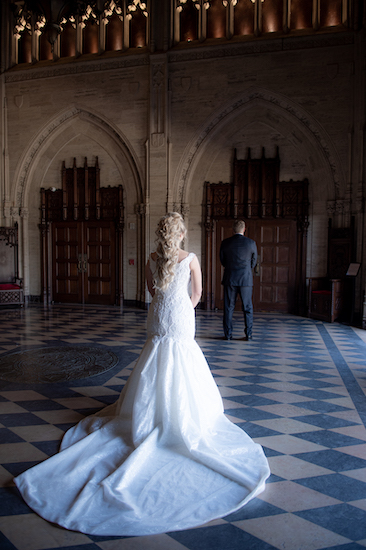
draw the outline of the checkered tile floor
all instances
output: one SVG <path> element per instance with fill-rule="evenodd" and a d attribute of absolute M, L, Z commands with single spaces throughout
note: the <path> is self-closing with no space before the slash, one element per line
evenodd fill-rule
<path fill-rule="evenodd" d="M 206 356 L 221 392 L 227 416 L 264 447 L 272 473 L 264 493 L 236 513 L 196 529 L 146 537 L 95 537 L 67 531 L 46 522 L 33 513 L 21 499 L 12 481 L 13 476 L 55 453 L 64 431 L 85 416 L 116 400 L 144 343 L 146 312 L 130 308 L 121 313 L 115 308 L 53 306 L 49 311 L 34 306 L 27 309 L 0 311 L 0 356 L 16 351 L 58 345 L 80 344 L 107 347 L 119 356 L 119 363 L 114 369 L 94 377 L 66 383 L 29 385 L 0 381 L 0 550 L 248 550 L 321 550 L 354 550 L 366 547 L 366 332 L 338 324 L 328 324 L 299 317 L 267 314 L 255 314 L 253 342 L 243 342 L 241 314 L 235 314 L 234 340 L 227 342 L 222 339 L 222 313 L 197 311 L 197 340 Z"/>

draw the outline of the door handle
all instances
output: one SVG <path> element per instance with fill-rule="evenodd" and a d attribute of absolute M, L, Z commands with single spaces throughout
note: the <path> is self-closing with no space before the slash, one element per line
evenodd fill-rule
<path fill-rule="evenodd" d="M 78 262 L 77 267 L 78 273 L 87 272 L 87 261 L 88 259 L 86 254 L 78 254 Z"/>

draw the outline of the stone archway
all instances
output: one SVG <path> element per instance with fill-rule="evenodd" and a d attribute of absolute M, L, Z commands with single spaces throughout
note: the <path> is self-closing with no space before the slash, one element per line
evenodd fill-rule
<path fill-rule="evenodd" d="M 336 200 L 341 197 L 345 187 L 345 177 L 335 149 L 329 139 L 325 131 L 316 119 L 289 98 L 261 89 L 250 89 L 246 94 L 231 101 L 221 109 L 217 110 L 190 142 L 187 146 L 178 168 L 176 177 L 173 184 L 174 192 L 174 203 L 179 204 L 189 204 L 190 189 L 198 184 L 196 174 L 206 173 L 212 159 L 223 146 L 232 150 L 235 145 L 236 134 L 251 124 L 263 123 L 287 135 L 295 150 L 301 150 L 305 156 L 312 155 L 315 169 L 322 171 L 322 180 L 326 182 L 326 194 L 327 200 Z M 199 181 L 203 187 L 203 180 Z"/>
<path fill-rule="evenodd" d="M 279 145 L 281 158 L 281 179 L 309 179 L 310 220 L 306 272 L 308 276 L 322 275 L 326 272 L 327 242 L 327 215 L 325 206 L 328 201 L 334 201 L 344 196 L 346 187 L 344 173 L 335 149 L 323 127 L 308 113 L 300 106 L 284 96 L 260 89 L 249 89 L 245 95 L 236 98 L 215 112 L 187 146 L 180 162 L 173 185 L 174 203 L 184 211 L 189 212 L 189 227 L 202 225 L 202 205 L 205 181 L 232 181 L 232 174 L 230 170 L 233 152 L 240 142 L 252 148 L 256 145 L 269 151 L 275 145 Z M 302 163 L 302 172 L 294 176 L 292 172 L 294 167 L 289 164 L 283 176 L 284 160 L 283 144 L 284 143 L 293 157 Z M 278 140 L 274 137 L 274 143 L 263 138 L 268 136 L 270 132 L 279 136 Z M 257 142 L 253 144 L 252 137 L 257 128 Z M 222 166 L 226 166 L 226 172 L 220 173 Z M 260 137 L 259 125 L 263 129 Z"/>
<path fill-rule="evenodd" d="M 174 184 L 174 202 L 189 212 L 189 225 L 202 225 L 203 211 L 196 206 L 203 203 L 205 181 L 218 182 L 232 181 L 231 167 L 233 150 L 239 146 L 243 146 L 269 150 L 276 145 L 280 147 L 281 165 L 281 179 L 309 180 L 310 218 L 311 223 L 308 234 L 307 275 L 321 274 L 326 271 L 327 223 L 326 203 L 344 195 L 346 186 L 343 169 L 338 160 L 337 153 L 322 126 L 300 106 L 283 96 L 262 89 L 250 89 L 245 95 L 237 98 L 215 112 L 187 146 L 178 169 Z M 282 162 L 285 156 L 283 148 L 288 149 L 288 155 L 295 159 L 294 163 Z M 295 163 L 302 164 L 300 174 L 293 173 L 296 169 Z M 227 169 L 220 172 L 223 164 Z"/>
<path fill-rule="evenodd" d="M 94 114 L 79 108 L 75 107 L 60 114 L 47 124 L 35 138 L 32 144 L 24 154 L 19 166 L 15 179 L 16 183 L 14 202 L 18 208 L 27 207 L 27 193 L 29 192 L 31 179 L 44 172 L 44 165 L 38 163 L 40 159 L 46 157 L 48 161 L 69 142 L 81 133 L 75 130 L 75 121 L 80 121 L 84 123 L 85 132 L 97 142 L 103 145 L 103 149 L 110 150 L 121 173 L 127 168 L 130 173 L 130 180 L 134 187 L 137 200 L 142 201 L 141 170 L 132 147 L 125 136 L 108 121 Z"/>
<path fill-rule="evenodd" d="M 20 215 L 21 265 L 26 295 L 39 295 L 41 275 L 40 270 L 39 208 L 40 188 L 61 187 L 61 173 L 62 159 L 72 161 L 73 151 L 77 150 L 77 156 L 85 156 L 85 147 L 101 160 L 105 167 L 109 167 L 109 179 L 107 185 L 122 185 L 130 210 L 134 211 L 135 204 L 142 202 L 141 168 L 138 163 L 137 157 L 127 139 L 108 121 L 87 111 L 74 107 L 60 114 L 43 128 L 23 156 L 16 175 L 16 184 L 13 188 L 14 215 Z M 140 232 L 136 239 L 140 238 Z"/>

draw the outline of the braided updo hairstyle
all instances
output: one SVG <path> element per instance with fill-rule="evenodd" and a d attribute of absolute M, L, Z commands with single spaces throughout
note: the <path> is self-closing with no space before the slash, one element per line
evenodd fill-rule
<path fill-rule="evenodd" d="M 157 278 L 154 282 L 154 287 L 165 291 L 174 278 L 175 266 L 178 261 L 178 254 L 181 240 L 186 236 L 186 229 L 183 218 L 179 213 L 174 212 L 168 213 L 161 218 L 156 229 L 156 242 L 157 246 L 156 250 L 157 256 L 156 262 L 157 270 Z"/>

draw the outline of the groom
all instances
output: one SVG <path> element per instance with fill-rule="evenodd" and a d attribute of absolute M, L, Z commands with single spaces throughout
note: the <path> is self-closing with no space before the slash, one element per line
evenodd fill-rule
<path fill-rule="evenodd" d="M 224 273 L 222 283 L 224 286 L 224 313 L 223 324 L 225 339 L 232 340 L 232 318 L 235 306 L 237 294 L 240 294 L 244 316 L 245 330 L 245 340 L 252 340 L 253 312 L 252 298 L 253 282 L 253 277 L 252 270 L 255 266 L 257 262 L 257 247 L 255 241 L 244 236 L 246 227 L 244 221 L 240 220 L 235 220 L 233 226 L 234 235 L 222 241 L 220 249 L 220 259 L 221 263 L 224 267 Z"/>

